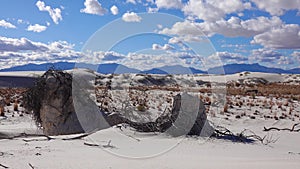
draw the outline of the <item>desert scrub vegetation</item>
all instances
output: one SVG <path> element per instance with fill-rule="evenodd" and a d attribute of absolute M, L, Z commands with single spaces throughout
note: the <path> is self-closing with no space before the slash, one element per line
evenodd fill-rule
<path fill-rule="evenodd" d="M 0 105 L 0 116 L 5 116 L 5 111 L 4 113 L 5 110 L 3 105 Z"/>
<path fill-rule="evenodd" d="M 15 111 L 19 111 L 19 107 L 23 106 L 23 94 L 29 89 L 23 88 L 0 88 L 0 98 L 3 98 L 1 99 L 0 100 L 0 115 L 1 113 L 4 117 L 5 111 L 5 107 L 9 106 L 13 106 L 13 110 Z"/>
<path fill-rule="evenodd" d="M 232 85 L 227 85 L 227 94 L 230 95 L 237 95 L 248 96 L 250 92 L 251 94 L 251 96 L 272 96 L 280 98 L 291 98 L 294 100 L 300 100 L 300 85 L 291 84 L 275 83 L 269 83 L 271 84 L 267 84 L 263 85 L 261 84 L 249 87 L 249 86 L 236 87 Z"/>

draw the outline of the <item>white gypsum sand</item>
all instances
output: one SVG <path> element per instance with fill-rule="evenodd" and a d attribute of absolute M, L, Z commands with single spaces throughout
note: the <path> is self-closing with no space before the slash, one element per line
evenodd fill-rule
<path fill-rule="evenodd" d="M 208 119 L 216 125 L 224 126 L 233 132 L 238 133 L 246 129 L 250 130 L 261 137 L 265 136 L 271 143 L 265 145 L 258 141 L 253 143 L 240 143 L 225 139 L 188 137 L 170 137 L 165 134 L 151 133 L 140 133 L 122 125 L 121 131 L 118 127 L 113 127 L 99 131 L 81 139 L 69 140 L 62 140 L 61 138 L 74 136 L 59 136 L 49 141 L 44 137 L 15 138 L 11 140 L 7 139 L 0 140 L 0 164 L 12 168 L 22 169 L 30 168 L 30 165 L 36 168 L 126 168 L 134 169 L 141 168 L 149 169 L 156 168 L 162 169 L 166 168 L 175 169 L 190 168 L 188 169 L 209 168 L 239 169 L 243 168 L 250 169 L 257 168 L 268 169 L 297 168 L 300 164 L 300 148 L 299 144 L 300 136 L 299 132 L 275 131 L 263 132 L 264 127 L 291 128 L 294 124 L 299 123 L 300 105 L 299 100 L 291 100 L 286 97 L 227 95 L 227 99 L 232 102 L 228 108 L 227 112 L 208 114 Z M 30 133 L 41 134 L 41 130 L 37 127 L 29 114 L 24 113 L 20 106 L 18 111 L 13 111 L 13 104 L 5 107 L 5 117 L 0 117 L 0 133 Z M 219 75 L 214 77 L 214 82 L 222 82 L 225 77 L 227 82 L 249 78 L 263 78 L 270 82 L 286 82 L 299 85 L 296 80 L 300 76 L 294 75 L 287 75 L 256 73 L 251 73 L 243 76 L 239 74 L 223 76 Z M 151 121 L 158 116 L 156 109 L 168 94 L 170 96 L 170 91 L 154 90 L 148 96 L 150 101 L 149 112 Z M 111 105 L 118 108 L 120 101 L 124 95 L 123 90 L 116 90 L 111 94 L 116 97 Z M 209 81 L 209 75 L 195 75 L 193 80 Z M 114 83 L 124 84 L 126 82 L 125 75 L 118 75 Z M 178 79 L 189 79 L 187 75 L 173 75 Z M 143 78 L 135 75 L 126 75 L 140 80 Z M 160 106 L 164 108 L 168 104 L 164 103 Z M 203 97 L 211 97 L 204 93 Z"/>

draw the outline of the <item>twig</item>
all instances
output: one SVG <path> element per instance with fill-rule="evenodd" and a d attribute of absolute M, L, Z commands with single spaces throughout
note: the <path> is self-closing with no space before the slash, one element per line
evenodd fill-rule
<path fill-rule="evenodd" d="M 34 134 L 20 133 L 16 135 L 10 135 L 12 136 L 5 134 L 1 133 L 0 138 L 1 139 L 7 139 L 11 140 L 16 138 L 20 138 L 35 137 L 45 137 L 49 140 L 55 139 L 51 137 L 43 134 Z"/>
<path fill-rule="evenodd" d="M 141 141 L 141 140 L 130 135 L 125 134 L 125 136 L 126 136 L 135 140 L 139 142 Z"/>
<path fill-rule="evenodd" d="M 271 136 L 266 135 L 263 137 L 260 136 L 255 134 L 253 131 L 246 129 L 244 130 L 240 133 L 235 134 L 231 132 L 231 131 L 224 127 L 217 126 L 217 127 L 213 136 L 219 138 L 227 139 L 240 142 L 246 143 L 250 143 L 256 141 L 260 141 L 262 144 L 267 145 L 271 143 L 275 143 L 279 138 L 275 139 Z M 251 133 L 249 135 L 245 134 L 247 131 Z"/>
<path fill-rule="evenodd" d="M 107 144 L 108 145 L 102 145 L 103 148 L 117 148 L 115 146 L 111 145 L 111 140 L 109 140 Z M 101 145 L 97 144 L 84 142 L 84 146 L 85 145 L 93 147 L 98 147 Z"/>
<path fill-rule="evenodd" d="M 229 130 L 227 128 L 218 126 L 215 130 L 214 134 L 213 135 L 214 137 L 219 138 L 227 139 L 233 141 L 241 142 L 245 143 L 249 142 L 253 142 L 254 140 L 250 138 L 248 138 L 244 135 L 244 131 L 240 132 L 242 133 L 235 134 L 233 133 Z"/>
<path fill-rule="evenodd" d="M 8 139 L 10 140 L 18 138 L 26 138 L 39 137 L 43 137 L 47 138 L 43 140 L 38 139 L 26 140 L 28 139 L 24 139 L 22 140 L 26 142 L 37 141 L 44 141 L 57 140 L 60 138 L 57 138 L 49 136 L 42 134 L 32 134 L 22 133 L 15 135 L 7 135 L 2 133 L 2 135 L 0 132 L 1 136 L 0 134 L 0 140 L 3 139 Z M 91 132 L 89 133 L 85 133 L 78 136 L 67 138 L 62 138 L 61 140 L 67 141 L 72 140 L 80 139 L 88 136 L 94 133 L 95 132 Z"/>
<path fill-rule="evenodd" d="M 31 140 L 27 139 L 21 139 L 26 142 L 40 141 L 49 141 L 49 139 L 45 138 L 47 139 L 29 139 Z"/>
<path fill-rule="evenodd" d="M 0 167 L 2 167 L 6 169 L 10 167 L 8 167 L 0 163 Z"/>
<path fill-rule="evenodd" d="M 266 128 L 265 126 L 263 131 L 272 131 L 270 130 L 284 131 L 296 132 L 300 132 L 300 129 L 295 130 L 295 127 L 300 124 L 300 123 L 296 123 L 298 124 L 294 124 L 291 128 L 292 129 L 286 128 L 280 128 L 274 127 Z"/>
<path fill-rule="evenodd" d="M 101 147 L 106 148 L 117 148 L 115 146 L 111 145 L 111 140 L 109 140 L 107 145 L 104 145 Z"/>
<path fill-rule="evenodd" d="M 123 131 L 122 126 L 120 125 L 116 125 L 116 129 L 117 128 L 121 131 Z"/>
<path fill-rule="evenodd" d="M 99 147 L 99 145 L 97 144 L 95 144 L 84 142 L 84 145 L 95 147 Z"/>
<path fill-rule="evenodd" d="M 69 138 L 64 138 L 61 140 L 69 141 L 67 140 L 72 140 L 81 139 L 86 137 L 94 133 L 95 132 L 90 132 L 92 133 L 85 133 L 81 135 Z"/>
<path fill-rule="evenodd" d="M 32 168 L 30 169 L 35 169 L 33 165 L 30 163 L 27 164 Z"/>
<path fill-rule="evenodd" d="M 260 141 L 262 144 L 267 145 L 271 143 L 273 143 L 277 142 L 279 138 L 273 139 L 273 135 L 269 136 L 270 135 L 266 135 L 263 137 L 261 137 L 255 134 L 253 131 L 249 130 L 245 130 L 242 132 L 249 131 L 251 134 L 252 132 L 252 135 L 248 135 L 245 137 L 250 138 Z"/>

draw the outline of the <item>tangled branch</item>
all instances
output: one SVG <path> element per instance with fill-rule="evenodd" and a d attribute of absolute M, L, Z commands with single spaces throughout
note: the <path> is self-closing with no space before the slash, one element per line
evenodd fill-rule
<path fill-rule="evenodd" d="M 275 143 L 278 139 L 279 138 L 273 138 L 273 136 L 271 135 L 266 135 L 262 137 L 254 133 L 253 131 L 246 129 L 239 133 L 235 134 L 228 129 L 224 127 L 220 126 L 215 127 L 215 131 L 212 136 L 218 138 L 225 139 L 237 142 L 248 143 L 252 143 L 256 141 L 258 141 L 265 145 L 267 145 L 271 143 Z"/>

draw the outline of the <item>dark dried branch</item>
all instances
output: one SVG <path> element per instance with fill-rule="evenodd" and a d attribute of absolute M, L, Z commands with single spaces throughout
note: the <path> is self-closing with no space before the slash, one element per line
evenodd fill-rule
<path fill-rule="evenodd" d="M 107 144 L 108 145 L 104 145 L 101 147 L 106 148 L 117 148 L 115 146 L 111 145 L 111 140 L 109 140 Z"/>
<path fill-rule="evenodd" d="M 35 169 L 33 165 L 30 163 L 27 164 L 32 168 L 30 169 Z"/>
<path fill-rule="evenodd" d="M 97 144 L 90 143 L 84 142 L 84 145 L 95 147 L 99 147 L 99 145 Z"/>
<path fill-rule="evenodd" d="M 250 139 L 252 138 L 253 139 L 261 142 L 262 144 L 267 145 L 271 143 L 273 143 L 277 142 L 279 138 L 274 139 L 273 136 L 274 135 L 266 135 L 262 137 L 259 136 L 254 133 L 253 131 L 249 130 L 244 130 L 243 133 L 247 131 L 251 133 L 251 135 L 247 135 L 246 137 Z"/>
<path fill-rule="evenodd" d="M 265 132 L 273 130 L 280 131 L 285 131 L 296 132 L 300 132 L 300 129 L 296 129 L 294 128 L 300 124 L 300 123 L 297 123 L 293 125 L 290 129 L 288 128 L 280 128 L 274 127 L 266 128 L 265 126 L 263 131 L 267 131 Z"/>
<path fill-rule="evenodd" d="M 90 132 L 92 133 L 85 133 L 78 136 L 73 137 L 69 138 L 63 138 L 62 140 L 68 141 L 69 140 L 75 140 L 84 138 L 94 133 L 95 132 Z"/>
<path fill-rule="evenodd" d="M 103 148 L 117 148 L 115 146 L 111 145 L 111 141 L 110 139 L 106 145 L 102 145 Z M 98 147 L 101 145 L 92 143 L 84 142 L 84 146 L 85 145 L 93 147 Z"/>
<path fill-rule="evenodd" d="M 250 143 L 254 142 L 255 140 L 252 138 L 248 138 L 245 134 L 244 136 L 244 131 L 240 133 L 235 134 L 231 132 L 231 131 L 224 127 L 218 126 L 215 130 L 212 136 L 216 138 L 225 139 L 237 142 Z"/>
<path fill-rule="evenodd" d="M 253 131 L 245 129 L 240 133 L 235 134 L 231 132 L 231 131 L 224 127 L 217 126 L 213 135 L 213 137 L 219 138 L 226 139 L 233 141 L 247 143 L 252 143 L 256 141 L 260 141 L 262 144 L 267 145 L 271 143 L 275 143 L 278 139 L 279 138 L 275 139 L 271 136 L 266 135 L 262 137 L 254 133 Z M 246 134 L 247 131 L 250 134 Z"/>
<path fill-rule="evenodd" d="M 23 139 L 23 141 L 28 142 L 37 141 L 41 141 L 58 140 L 62 140 L 67 141 L 81 139 L 90 135 L 94 133 L 95 132 L 90 132 L 92 133 L 85 133 L 78 136 L 71 137 L 67 138 L 58 138 L 50 136 L 49 136 L 42 134 L 33 134 L 21 133 L 13 135 L 14 134 L 9 135 L 5 134 L 1 134 L 0 136 L 0 140 L 3 139 L 8 139 L 10 140 L 20 138 L 29 138 L 40 137 L 44 137 L 46 138 L 42 140 L 40 139 L 33 139 L 27 140 L 29 139 Z M 0 151 L 0 155 L 1 157 L 1 153 Z"/>
<path fill-rule="evenodd" d="M 0 167 L 5 168 L 5 169 L 10 168 L 2 164 L 0 164 Z"/>

